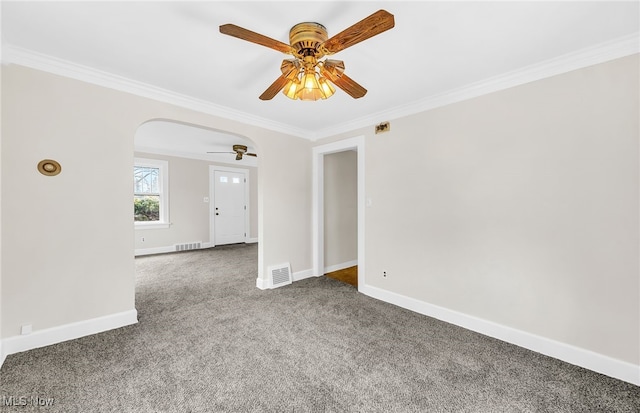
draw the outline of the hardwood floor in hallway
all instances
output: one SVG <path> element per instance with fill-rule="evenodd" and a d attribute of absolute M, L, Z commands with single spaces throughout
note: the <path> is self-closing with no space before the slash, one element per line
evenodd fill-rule
<path fill-rule="evenodd" d="M 325 274 L 326 276 L 346 283 L 357 287 L 358 285 L 357 266 L 351 267 L 329 273 Z"/>

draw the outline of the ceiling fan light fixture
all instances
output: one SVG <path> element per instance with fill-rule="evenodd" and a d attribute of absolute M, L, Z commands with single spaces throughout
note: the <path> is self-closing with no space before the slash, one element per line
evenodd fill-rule
<path fill-rule="evenodd" d="M 330 81 L 324 77 L 320 76 L 318 80 L 321 89 L 325 97 L 325 99 L 330 97 L 335 93 L 335 89 L 332 85 Z"/>
<path fill-rule="evenodd" d="M 305 70 L 305 71 L 302 77 L 301 86 L 297 96 L 301 100 L 307 100 L 314 101 L 322 98 L 323 99 L 325 98 L 323 92 L 320 87 L 315 70 Z"/>
<path fill-rule="evenodd" d="M 319 99 L 326 99 L 330 97 L 335 93 L 335 89 L 328 79 L 321 75 L 313 69 L 309 70 L 305 70 L 300 80 L 297 84 L 296 96 L 291 99 L 297 99 L 311 101 L 315 101 Z M 290 93 L 292 86 L 288 85 L 285 88 L 285 95 L 291 98 Z"/>
<path fill-rule="evenodd" d="M 352 79 L 344 74 L 344 62 L 328 59 L 324 62 L 318 61 L 325 56 L 334 54 L 390 29 L 395 25 L 394 16 L 385 10 L 381 9 L 330 38 L 324 25 L 313 22 L 305 22 L 297 24 L 290 29 L 289 44 L 279 41 L 233 24 L 224 24 L 219 27 L 221 33 L 267 47 L 290 55 L 294 58 L 284 60 L 281 66 L 282 75 L 278 78 L 258 97 L 262 100 L 270 100 L 284 88 L 284 94 L 291 99 L 310 100 L 326 99 L 335 93 L 334 85 L 356 99 L 364 96 L 368 91 Z M 317 68 L 321 73 L 315 73 Z"/>
<path fill-rule="evenodd" d="M 289 80 L 283 89 L 283 94 L 289 98 L 294 100 L 297 99 L 297 94 L 301 87 L 299 79 L 295 78 L 296 79 Z"/>
<path fill-rule="evenodd" d="M 288 76 L 289 80 L 285 85 L 282 91 L 284 95 L 293 100 L 305 100 L 314 101 L 320 99 L 327 99 L 335 93 L 335 89 L 329 80 L 317 72 L 315 67 L 303 70 L 295 74 L 295 77 Z"/>

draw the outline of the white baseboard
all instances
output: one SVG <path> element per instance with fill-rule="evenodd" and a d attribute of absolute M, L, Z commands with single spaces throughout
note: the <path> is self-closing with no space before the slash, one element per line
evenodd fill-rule
<path fill-rule="evenodd" d="M 353 267 L 358 265 L 358 260 L 356 259 L 357 260 L 353 260 L 342 263 L 329 266 L 325 267 L 324 270 L 324 274 L 328 273 L 341 270 L 347 268 Z"/>
<path fill-rule="evenodd" d="M 134 256 L 140 256 L 158 254 L 169 253 L 176 252 L 175 246 L 167 246 L 150 248 L 142 249 L 134 249 Z M 202 242 L 200 249 L 205 249 L 215 247 L 209 242 Z M 249 238 L 245 243 L 249 244 L 250 243 L 257 243 L 259 238 Z"/>
<path fill-rule="evenodd" d="M 315 276 L 312 269 L 308 269 L 303 271 L 293 272 L 292 275 L 292 281 L 298 281 Z"/>
<path fill-rule="evenodd" d="M 134 256 L 139 256 L 168 253 L 176 252 L 176 248 L 174 244 L 170 246 L 156 247 L 152 248 L 140 249 L 134 249 Z M 211 248 L 212 244 L 209 242 L 202 242 L 199 249 Z"/>
<path fill-rule="evenodd" d="M 428 316 L 510 343 L 599 373 L 640 386 L 640 366 L 609 357 L 595 352 L 502 325 L 448 309 L 375 287 L 365 285 L 360 287 L 359 291 L 369 296 L 401 307 Z"/>
<path fill-rule="evenodd" d="M 294 272 L 292 275 L 292 281 L 299 281 L 307 278 L 316 277 L 324 275 L 325 274 L 314 274 L 313 269 L 301 270 L 303 271 Z M 330 266 L 324 268 L 324 273 L 336 271 L 358 265 L 358 259 Z"/>
<path fill-rule="evenodd" d="M 173 246 L 168 246 L 164 247 L 160 247 L 141 249 L 135 249 L 134 254 L 136 256 L 140 256 L 158 254 L 173 252 L 175 252 L 175 247 Z"/>
<path fill-rule="evenodd" d="M 263 279 L 259 277 L 256 280 L 256 287 L 259 289 L 264 290 L 268 289 L 268 280 Z"/>
<path fill-rule="evenodd" d="M 10 337 L 2 340 L 0 347 L 2 351 L 0 355 L 0 367 L 8 355 L 58 343 L 134 324 L 138 323 L 137 316 L 137 311 L 134 309 L 128 311 L 77 322 L 41 330 L 37 330 L 30 334 Z"/>
<path fill-rule="evenodd" d="M 315 276 L 312 269 L 304 270 L 292 273 L 292 281 L 299 281 L 303 279 L 308 278 Z M 256 287 L 262 290 L 270 289 L 269 281 L 258 277 L 256 280 Z"/>

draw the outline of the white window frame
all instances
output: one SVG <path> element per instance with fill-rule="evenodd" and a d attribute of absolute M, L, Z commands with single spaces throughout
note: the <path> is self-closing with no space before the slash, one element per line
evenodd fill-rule
<path fill-rule="evenodd" d="M 151 167 L 159 169 L 159 186 L 160 194 L 159 221 L 134 221 L 135 227 L 137 229 L 158 229 L 169 228 L 170 224 L 169 217 L 169 187 L 168 183 L 169 179 L 168 162 L 163 160 L 143 158 L 134 158 L 134 167 L 138 166 L 143 167 Z"/>

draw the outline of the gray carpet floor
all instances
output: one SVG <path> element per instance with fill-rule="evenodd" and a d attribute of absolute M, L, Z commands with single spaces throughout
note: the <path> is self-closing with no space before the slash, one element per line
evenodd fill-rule
<path fill-rule="evenodd" d="M 139 313 L 139 324 L 9 356 L 0 372 L 0 411 L 77 412 L 640 412 L 640 388 L 359 294 L 354 287 L 325 277 L 306 279 L 278 289 L 262 291 L 256 288 L 257 245 L 235 245 L 197 251 L 136 258 L 137 276 L 136 306 Z M 27 406 L 5 406 L 10 396 L 27 398 Z M 33 406 L 30 398 L 53 399 L 53 407 Z"/>

